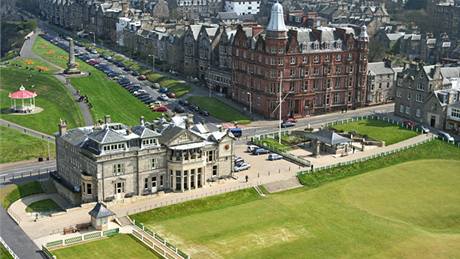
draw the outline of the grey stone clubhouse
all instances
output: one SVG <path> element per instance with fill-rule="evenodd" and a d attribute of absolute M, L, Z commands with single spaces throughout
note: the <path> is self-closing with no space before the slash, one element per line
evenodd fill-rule
<path fill-rule="evenodd" d="M 108 201 L 140 195 L 146 195 L 160 192 L 180 192 L 203 187 L 206 182 L 228 177 L 232 175 L 234 137 L 227 129 L 219 128 L 212 130 L 200 123 L 194 123 L 192 115 L 186 116 L 175 116 L 169 122 L 163 119 L 148 123 L 141 117 L 140 125 L 129 127 L 120 123 L 111 123 L 110 116 L 106 116 L 103 124 L 99 125 L 76 128 L 67 130 L 67 125 L 62 120 L 59 126 L 59 131 L 56 135 L 56 154 L 57 170 L 51 174 L 58 192 L 73 204 L 77 205 L 82 203 Z"/>

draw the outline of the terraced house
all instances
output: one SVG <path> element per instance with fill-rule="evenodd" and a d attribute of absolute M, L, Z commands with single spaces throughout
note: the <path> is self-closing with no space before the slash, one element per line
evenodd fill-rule
<path fill-rule="evenodd" d="M 145 123 L 142 117 L 139 125 L 131 127 L 118 123 L 112 123 L 107 116 L 103 125 L 76 128 L 68 130 L 64 121 L 60 123 L 56 139 L 56 151 L 57 171 L 52 174 L 56 188 L 60 194 L 66 198 L 73 204 L 77 204 L 95 201 L 109 201 L 137 195 L 145 195 L 161 192 L 181 192 L 205 186 L 206 182 L 228 177 L 232 175 L 233 137 L 227 130 L 220 129 L 212 131 L 202 124 L 194 124 L 192 116 L 177 116 L 172 118 L 172 123 L 161 120 L 151 123 Z"/>

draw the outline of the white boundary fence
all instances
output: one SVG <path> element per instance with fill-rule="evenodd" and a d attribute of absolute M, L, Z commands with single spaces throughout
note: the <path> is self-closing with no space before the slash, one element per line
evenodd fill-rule
<path fill-rule="evenodd" d="M 19 258 L 14 252 L 6 243 L 0 235 L 0 243 L 4 246 L 11 256 L 15 259 L 19 259 Z"/>

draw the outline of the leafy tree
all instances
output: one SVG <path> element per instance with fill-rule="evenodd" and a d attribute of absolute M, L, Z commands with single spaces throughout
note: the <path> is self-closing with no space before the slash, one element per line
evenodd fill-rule
<path fill-rule="evenodd" d="M 416 10 L 425 9 L 427 5 L 427 0 L 408 0 L 405 6 L 405 9 L 412 10 Z"/>
<path fill-rule="evenodd" d="M 384 58 L 386 54 L 386 50 L 382 43 L 372 40 L 369 43 L 369 58 L 370 62 L 375 62 L 380 61 Z"/>

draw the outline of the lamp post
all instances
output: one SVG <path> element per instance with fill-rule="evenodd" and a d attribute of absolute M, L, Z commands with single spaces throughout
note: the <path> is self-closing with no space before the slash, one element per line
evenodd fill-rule
<path fill-rule="evenodd" d="M 252 116 L 252 94 L 249 92 L 247 92 L 247 94 L 249 97 L 249 111 Z"/>
<path fill-rule="evenodd" d="M 290 94 L 293 92 L 291 91 L 286 94 L 286 96 L 282 97 L 282 89 L 283 73 L 281 73 L 279 88 L 279 102 L 277 108 L 276 106 L 272 113 L 273 114 L 279 107 L 279 125 L 278 136 L 278 140 L 279 144 L 281 144 L 281 140 L 282 124 L 282 104 L 289 95 Z"/>
<path fill-rule="evenodd" d="M 155 55 L 154 54 L 150 54 L 147 56 L 152 57 L 152 72 L 156 71 L 155 70 Z"/>
<path fill-rule="evenodd" d="M 94 34 L 94 32 L 90 32 L 88 33 L 93 35 L 93 45 L 96 46 L 95 32 Z"/>

